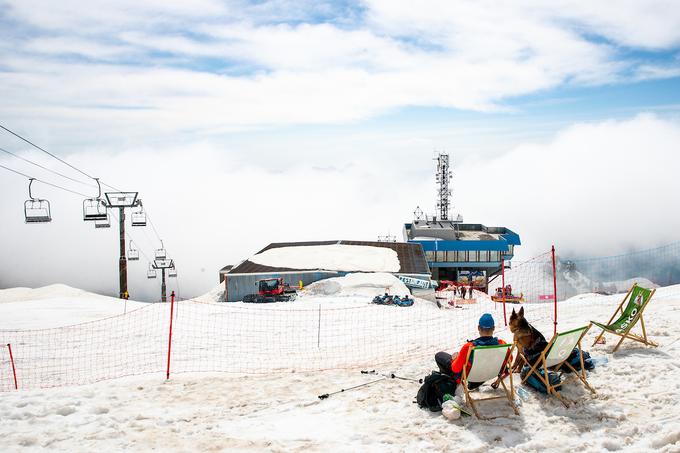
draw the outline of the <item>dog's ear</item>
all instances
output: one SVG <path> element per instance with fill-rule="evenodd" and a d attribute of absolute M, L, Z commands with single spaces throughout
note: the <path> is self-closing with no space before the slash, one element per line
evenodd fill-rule
<path fill-rule="evenodd" d="M 519 311 L 519 315 L 520 317 L 524 317 L 524 309 L 522 306 Z"/>

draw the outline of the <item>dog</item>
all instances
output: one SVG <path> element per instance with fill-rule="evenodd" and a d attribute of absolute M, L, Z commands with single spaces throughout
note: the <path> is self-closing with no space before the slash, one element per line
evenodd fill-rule
<path fill-rule="evenodd" d="M 544 348 L 547 343 L 543 335 L 528 322 L 524 316 L 524 308 L 522 307 L 517 313 L 513 307 L 509 322 L 509 326 L 510 330 L 513 334 L 513 340 L 517 345 L 521 347 L 521 351 L 527 360 L 532 360 L 532 356 Z M 514 372 L 519 372 L 524 363 L 519 353 L 512 367 Z"/>

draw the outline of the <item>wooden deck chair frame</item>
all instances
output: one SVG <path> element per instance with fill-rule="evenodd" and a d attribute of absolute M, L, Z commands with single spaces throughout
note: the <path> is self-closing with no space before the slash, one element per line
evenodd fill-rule
<path fill-rule="evenodd" d="M 476 404 L 482 401 L 501 399 L 507 399 L 516 416 L 520 414 L 515 403 L 515 393 L 512 374 L 508 370 L 512 356 L 513 344 L 503 344 L 499 345 L 470 347 L 466 359 L 466 364 L 470 362 L 470 357 L 476 349 L 479 353 L 484 350 L 506 348 L 507 352 L 503 362 L 499 369 L 497 376 L 493 376 L 488 379 L 498 378 L 494 386 L 495 390 L 499 381 L 503 388 L 504 395 L 475 399 L 471 396 L 471 392 L 468 383 L 468 375 L 474 371 L 474 359 L 472 362 L 472 366 L 469 373 L 466 366 L 463 367 L 461 382 L 465 395 L 467 404 L 471 407 L 475 415 L 479 419 L 488 420 L 501 417 L 502 416 L 490 417 L 482 417 L 479 413 Z M 510 382 L 509 389 L 503 380 L 508 377 Z"/>
<path fill-rule="evenodd" d="M 524 355 L 519 352 L 519 356 L 524 363 L 530 366 L 530 370 L 522 380 L 520 384 L 524 384 L 533 373 L 546 387 L 547 393 L 556 397 L 568 408 L 570 402 L 558 392 L 557 388 L 562 386 L 566 381 L 562 381 L 554 386 L 550 384 L 548 371 L 553 370 L 558 370 L 565 364 L 592 394 L 596 394 L 596 391 L 591 387 L 587 381 L 582 352 L 581 341 L 590 329 L 591 325 L 589 325 L 554 335 L 548 344 L 541 353 L 539 357 L 535 362 L 533 366 L 531 366 Z M 564 336 L 578 331 L 583 330 L 576 343 L 568 349 L 569 353 L 565 354 L 563 359 L 556 363 L 548 365 L 548 358 L 553 346 L 559 337 Z M 580 367 L 580 371 L 577 371 L 567 360 L 573 349 L 576 345 L 579 349 Z M 541 367 L 544 370 L 543 377 L 538 371 Z"/>
<path fill-rule="evenodd" d="M 628 292 L 619 305 L 606 325 L 591 321 L 591 324 L 603 329 L 594 342 L 593 347 L 605 333 L 609 333 L 620 336 L 621 338 L 611 353 L 616 352 L 626 338 L 642 343 L 648 346 L 657 347 L 658 343 L 652 341 L 647 338 L 646 330 L 643 317 L 643 313 L 647 305 L 652 299 L 655 293 L 656 289 L 651 289 L 650 295 L 630 321 L 624 332 L 618 332 L 608 328 L 614 320 L 619 312 L 621 317 L 624 313 L 623 306 L 627 299 L 630 304 L 630 298 L 633 292 L 636 287 L 645 288 L 641 287 L 635 283 Z M 640 321 L 642 335 L 637 335 L 630 332 L 634 326 Z"/>

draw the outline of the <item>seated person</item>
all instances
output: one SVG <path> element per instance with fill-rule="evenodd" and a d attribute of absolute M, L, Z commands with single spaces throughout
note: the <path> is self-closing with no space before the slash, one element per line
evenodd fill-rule
<path fill-rule="evenodd" d="M 467 366 L 466 370 L 469 371 L 472 364 L 469 362 L 465 364 L 466 359 L 468 355 L 469 348 L 473 346 L 485 346 L 505 344 L 504 341 L 493 336 L 495 325 L 494 320 L 491 314 L 485 313 L 479 319 L 478 327 L 479 337 L 464 344 L 458 353 L 451 355 L 445 352 L 438 352 L 435 356 L 435 360 L 441 372 L 450 376 L 455 379 L 456 383 L 459 384 L 463 369 L 463 366 Z M 478 383 L 470 383 L 469 388 L 471 389 L 481 386 L 483 382 Z"/>

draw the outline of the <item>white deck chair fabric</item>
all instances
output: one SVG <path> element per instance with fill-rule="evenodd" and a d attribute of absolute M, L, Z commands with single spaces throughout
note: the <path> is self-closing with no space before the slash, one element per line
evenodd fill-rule
<path fill-rule="evenodd" d="M 553 343 L 551 348 L 546 357 L 546 366 L 549 368 L 559 364 L 566 360 L 578 343 L 582 334 L 588 327 L 588 326 L 559 334 Z"/>
<path fill-rule="evenodd" d="M 490 381 L 488 380 L 496 379 L 501 372 L 508 352 L 513 344 L 505 344 L 494 346 L 478 346 L 474 348 L 474 356 L 472 359 L 472 365 L 467 375 L 467 381 L 476 383 Z"/>

